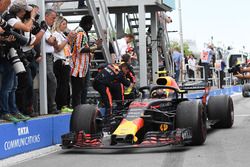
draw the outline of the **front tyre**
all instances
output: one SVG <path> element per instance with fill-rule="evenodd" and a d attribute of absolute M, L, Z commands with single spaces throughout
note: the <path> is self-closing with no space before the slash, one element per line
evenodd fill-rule
<path fill-rule="evenodd" d="M 91 134 L 95 134 L 101 132 L 101 126 L 97 124 L 96 118 L 100 116 L 100 113 L 96 106 L 87 104 L 83 105 L 79 105 L 76 107 L 75 107 L 73 112 L 71 116 L 70 125 L 70 130 L 71 132 L 75 132 L 84 131 L 84 133 Z"/>

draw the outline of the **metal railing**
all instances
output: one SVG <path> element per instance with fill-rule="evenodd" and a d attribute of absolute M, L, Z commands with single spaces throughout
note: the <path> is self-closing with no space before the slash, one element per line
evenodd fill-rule
<path fill-rule="evenodd" d="M 95 5 L 95 2 L 91 0 L 86 0 L 87 5 L 89 10 L 89 13 L 93 16 L 94 20 L 94 23 L 95 29 L 97 33 L 98 38 L 102 39 L 103 41 L 102 45 L 103 51 L 104 54 L 103 54 L 107 62 L 107 63 L 111 63 L 112 62 L 111 57 L 109 51 L 108 44 L 107 46 L 107 41 L 105 37 L 105 35 L 103 31 L 99 16 L 98 17 L 98 12 Z"/>
<path fill-rule="evenodd" d="M 191 81 L 189 80 L 196 81 L 205 81 L 205 71 L 204 66 L 201 66 L 197 65 L 193 66 L 186 64 L 185 65 L 185 70 L 184 75 L 185 75 L 184 77 L 186 81 Z M 190 78 L 188 74 L 188 70 L 186 69 L 190 69 L 188 68 L 192 67 L 196 69 L 194 72 L 194 76 L 195 76 L 194 78 Z M 201 72 L 202 70 L 203 75 L 200 75 L 200 77 L 197 76 L 199 76 L 198 74 L 199 70 Z M 202 76 L 204 77 L 201 77 Z"/>
<path fill-rule="evenodd" d="M 120 51 L 121 52 L 118 46 L 116 31 L 113 25 L 112 20 L 110 16 L 109 10 L 105 1 L 106 0 L 99 0 L 99 4 L 103 15 L 104 17 L 105 24 L 108 26 L 107 29 L 107 42 L 108 44 L 110 39 L 112 42 L 113 48 L 116 48 L 119 55 L 120 55 Z"/>
<path fill-rule="evenodd" d="M 185 71 L 184 75 L 185 81 L 204 81 L 205 83 L 205 70 L 204 66 L 194 65 L 196 66 L 190 66 L 192 65 L 185 64 Z M 219 88 L 221 84 L 220 75 L 221 70 L 219 69 L 213 68 L 215 67 L 211 67 L 209 68 L 211 75 L 211 77 L 208 77 L 208 81 L 210 81 L 211 82 L 213 86 L 217 86 Z M 224 86 L 228 87 L 232 86 L 233 77 L 232 73 L 230 73 L 229 74 L 228 69 L 224 69 L 225 76 L 222 80 L 225 82 Z M 189 77 L 188 69 L 195 69 L 194 72 L 194 76 L 193 78 Z M 202 73 L 203 75 L 200 74 Z"/>

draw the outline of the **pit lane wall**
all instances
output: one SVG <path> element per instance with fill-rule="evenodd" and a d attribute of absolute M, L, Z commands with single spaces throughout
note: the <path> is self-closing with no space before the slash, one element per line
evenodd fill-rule
<path fill-rule="evenodd" d="M 62 114 L 64 115 L 53 116 L 33 119 L 25 122 L 21 122 L 16 124 L 10 123 L 0 124 L 0 160 L 6 158 L 19 154 L 31 151 L 53 145 L 60 144 L 61 139 L 61 135 L 68 132 L 69 128 L 70 114 Z M 224 94 L 231 95 L 238 92 L 241 92 L 241 86 L 234 86 L 232 87 L 223 89 L 213 90 L 209 93 L 212 96 Z M 187 95 L 190 98 L 197 98 L 202 96 L 202 93 L 191 93 Z"/>
<path fill-rule="evenodd" d="M 210 90 L 209 96 L 227 95 L 231 95 L 235 93 L 240 93 L 242 90 L 242 86 L 231 86 L 233 87 L 223 88 L 225 89 L 220 89 Z M 195 93 L 189 93 L 187 96 L 187 97 L 192 99 L 194 98 L 198 98 L 202 96 L 203 94 L 203 92 L 199 92 Z"/>
<path fill-rule="evenodd" d="M 46 147 L 60 143 L 60 139 L 61 135 L 68 132 L 69 128 L 70 114 L 65 114 L 57 116 L 53 116 L 42 118 L 33 119 L 28 121 L 14 124 L 12 123 L 8 123 L 0 124 L 0 160 L 6 158 L 19 154 L 27 152 Z"/>

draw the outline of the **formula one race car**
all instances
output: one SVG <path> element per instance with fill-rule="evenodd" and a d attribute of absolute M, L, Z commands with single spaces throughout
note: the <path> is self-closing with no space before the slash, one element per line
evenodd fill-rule
<path fill-rule="evenodd" d="M 140 148 L 157 147 L 172 145 L 201 145 L 205 142 L 207 134 L 207 124 L 214 128 L 228 128 L 232 127 L 234 120 L 234 113 L 233 102 L 230 96 L 225 95 L 221 96 L 215 96 L 208 98 L 208 92 L 204 85 L 183 85 L 181 90 L 178 86 L 173 78 L 167 76 L 165 77 L 159 77 L 157 81 L 157 85 L 146 86 L 139 89 L 141 96 L 128 104 L 123 110 L 115 111 L 110 116 L 101 116 L 99 109 L 93 105 L 81 105 L 76 107 L 72 114 L 70 122 L 70 132 L 62 136 L 62 148 L 102 149 Z M 185 95 L 189 89 L 204 89 L 205 93 L 202 97 L 195 99 L 188 99 Z M 103 131 L 108 132 L 108 135 L 103 135 Z"/>

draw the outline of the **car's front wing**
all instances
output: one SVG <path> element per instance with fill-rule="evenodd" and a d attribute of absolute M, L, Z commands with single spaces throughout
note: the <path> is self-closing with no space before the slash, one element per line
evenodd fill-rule
<path fill-rule="evenodd" d="M 147 132 L 144 137 L 143 141 L 139 144 L 137 143 L 133 144 L 129 143 L 119 143 L 115 145 L 111 145 L 111 140 L 110 136 L 104 136 L 101 134 L 96 134 L 92 135 L 88 134 L 84 134 L 83 132 L 75 133 L 71 132 L 62 136 L 62 148 L 66 149 L 68 148 L 89 149 L 119 149 L 140 148 L 147 148 L 160 147 L 177 145 L 178 146 L 183 146 L 192 142 L 192 132 L 190 128 L 185 128 L 181 129 L 177 129 L 173 131 L 163 132 Z"/>

